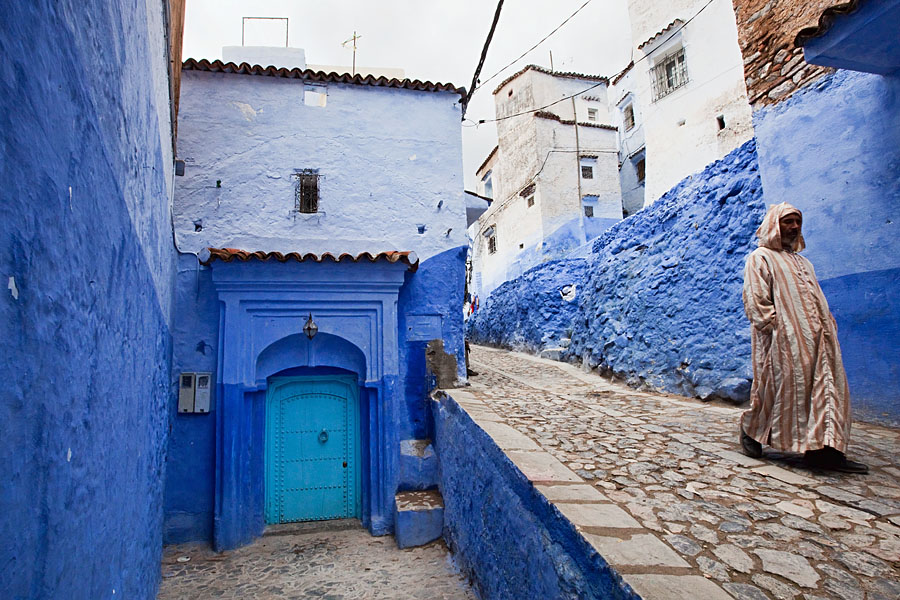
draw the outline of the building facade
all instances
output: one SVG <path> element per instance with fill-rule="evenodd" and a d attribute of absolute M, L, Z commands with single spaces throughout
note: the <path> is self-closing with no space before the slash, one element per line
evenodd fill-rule
<path fill-rule="evenodd" d="M 896 229 L 900 201 L 900 46 L 896 43 L 900 20 L 900 1 L 834 3 L 826 1 L 771 4 L 754 0 L 734 0 L 754 121 L 763 191 L 768 203 L 788 201 L 803 211 L 803 231 L 808 245 L 804 253 L 812 262 L 836 322 L 856 415 L 900 423 L 900 246 Z"/>
<path fill-rule="evenodd" d="M 395 493 L 435 486 L 436 474 L 425 401 L 432 380 L 446 386 L 465 376 L 461 307 L 464 283 L 466 207 L 461 176 L 460 91 L 450 85 L 188 60 L 183 69 L 179 155 L 184 159 L 184 176 L 176 179 L 175 234 L 180 248 L 173 369 L 181 387 L 194 385 L 194 405 L 173 402 L 168 475 L 166 481 L 165 540 L 211 540 L 217 548 L 234 548 L 260 535 L 267 524 L 292 521 L 358 517 L 374 535 L 394 531 Z M 210 386 L 208 405 L 198 400 L 201 380 Z"/>
<path fill-rule="evenodd" d="M 498 144 L 478 170 L 478 194 L 493 198 L 491 205 L 470 230 L 473 256 L 473 277 L 469 291 L 483 297 L 501 283 L 544 261 L 562 257 L 575 250 L 622 218 L 622 202 L 617 171 L 616 128 L 609 123 L 606 77 L 554 72 L 530 64 L 494 89 L 498 136 Z"/>
<path fill-rule="evenodd" d="M 743 62 L 738 43 L 734 12 L 730 0 L 680 0 L 662 3 L 649 0 L 629 0 L 628 6 L 633 46 L 633 62 L 614 78 L 610 90 L 614 123 L 619 124 L 623 198 L 629 213 L 657 199 L 685 177 L 700 171 L 753 137 L 752 119 L 743 76 Z"/>

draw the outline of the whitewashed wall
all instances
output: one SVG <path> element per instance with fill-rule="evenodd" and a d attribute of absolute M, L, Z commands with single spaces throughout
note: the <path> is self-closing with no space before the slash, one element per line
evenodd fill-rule
<path fill-rule="evenodd" d="M 327 100 L 325 107 L 304 105 L 304 81 L 263 76 L 184 71 L 179 122 L 179 155 L 187 162 L 185 175 L 176 179 L 175 224 L 180 248 L 194 253 L 205 247 L 230 247 L 248 250 L 350 253 L 391 250 L 415 251 L 421 260 L 466 243 L 465 201 L 463 195 L 459 96 L 449 92 L 429 92 L 331 83 L 326 86 Z M 294 171 L 309 168 L 320 169 L 320 213 L 304 214 L 294 211 Z"/>

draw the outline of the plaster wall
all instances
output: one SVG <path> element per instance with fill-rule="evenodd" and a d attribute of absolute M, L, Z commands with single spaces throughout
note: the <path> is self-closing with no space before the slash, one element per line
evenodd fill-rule
<path fill-rule="evenodd" d="M 696 14 L 695 18 L 682 29 L 673 28 L 636 52 L 634 93 L 642 109 L 647 158 L 645 203 L 653 202 L 687 175 L 697 172 L 753 137 L 752 119 L 743 78 L 743 62 L 737 43 L 737 32 L 733 10 L 729 0 L 715 0 L 699 13 L 704 3 L 696 1 L 676 5 L 642 1 L 629 3 L 630 14 L 639 21 L 632 25 L 634 43 L 641 44 L 676 18 L 686 21 Z M 689 82 L 654 102 L 651 87 L 651 70 L 654 63 L 680 44 L 684 49 Z M 646 33 L 646 22 L 662 23 L 654 31 Z M 716 118 L 721 115 L 725 120 L 725 128 L 720 130 Z"/>
<path fill-rule="evenodd" d="M 900 214 L 900 77 L 889 77 L 839 70 L 794 93 L 787 101 L 757 111 L 754 116 L 759 143 L 760 171 L 767 202 L 789 201 L 803 211 L 803 229 L 808 249 L 803 253 L 811 260 L 838 325 L 838 331 L 855 414 L 896 422 L 900 420 L 900 312 L 897 308 L 897 291 L 900 286 L 900 244 L 896 229 Z"/>
<path fill-rule="evenodd" d="M 609 90 L 609 98 L 617 100 L 611 112 L 611 123 L 617 127 L 619 173 L 623 212 L 627 216 L 636 212 L 645 205 L 645 179 L 638 176 L 637 163 L 646 158 L 643 108 L 635 94 L 638 76 L 643 76 L 643 69 L 636 72 L 634 68 L 630 68 L 615 79 Z M 630 129 L 625 126 L 625 109 L 630 106 L 633 112 L 633 125 Z"/>
<path fill-rule="evenodd" d="M 181 249 L 195 253 L 205 247 L 229 247 L 249 250 L 353 253 L 390 250 L 415 251 L 422 261 L 451 247 L 465 246 L 466 217 L 463 191 L 458 96 L 448 92 L 431 92 L 328 83 L 326 106 L 306 106 L 303 101 L 305 85 L 301 80 L 262 76 L 183 71 L 179 154 L 186 160 L 186 175 L 178 180 L 175 207 L 175 224 Z M 320 170 L 319 213 L 305 214 L 294 211 L 294 171 L 307 168 Z"/>
<path fill-rule="evenodd" d="M 227 548 L 246 542 L 262 532 L 264 484 L 262 462 L 265 379 L 218 373 L 224 361 L 242 360 L 260 351 L 232 318 L 229 339 L 220 301 L 231 283 L 214 283 L 214 276 L 246 282 L 245 296 L 282 304 L 302 316 L 271 318 L 262 330 L 274 344 L 264 362 L 286 368 L 309 366 L 294 351 L 306 311 L 296 307 L 311 307 L 321 328 L 316 340 L 329 337 L 361 348 L 367 358 L 364 368 L 347 364 L 336 353 L 324 354 L 316 369 L 338 367 L 354 372 L 365 384 L 359 399 L 367 412 L 361 422 L 375 428 L 383 446 L 373 447 L 375 434 L 363 432 L 363 460 L 379 451 L 378 468 L 364 473 L 364 500 L 377 509 L 363 515 L 373 533 L 392 531 L 390 504 L 396 491 L 435 486 L 435 472 L 401 453 L 402 441 L 431 438 L 434 427 L 426 412 L 426 395 L 434 383 L 426 361 L 426 345 L 438 338 L 458 378 L 465 378 L 461 308 L 463 299 L 465 246 L 456 245 L 465 232 L 465 201 L 462 195 L 461 152 L 456 97 L 450 94 L 329 84 L 326 107 L 303 105 L 303 82 L 244 75 L 218 75 L 185 71 L 180 136 L 182 155 L 192 158 L 185 177 L 178 179 L 176 222 L 182 246 L 195 251 L 205 246 L 340 254 L 393 249 L 415 251 L 421 260 L 415 273 L 398 264 L 342 263 L 214 262 L 207 269 L 189 254 L 181 257 L 178 270 L 174 371 L 208 371 L 220 383 L 209 415 L 176 414 L 174 403 L 169 407 L 173 422 L 169 475 L 166 481 L 165 541 L 210 541 Z M 380 339 L 362 342 L 350 290 L 357 284 L 358 296 L 389 270 L 397 280 L 391 301 L 379 299 L 391 315 Z M 308 167 L 321 169 L 320 214 L 294 214 L 293 170 Z M 250 458 L 227 454 L 222 466 L 240 482 L 225 502 L 236 508 L 222 509 L 221 491 L 216 489 L 217 437 L 225 434 L 250 447 Z M 223 410 L 223 401 L 244 407 L 248 431 L 237 431 Z M 342 284 L 328 285 L 339 274 Z"/>
<path fill-rule="evenodd" d="M 485 431 L 479 427 L 450 396 L 431 403 L 436 425 L 436 449 L 439 457 L 440 489 L 444 502 L 444 536 L 462 570 L 471 577 L 481 598 L 513 600 L 527 598 L 637 599 L 636 595 L 565 517 L 560 514 L 510 460 Z"/>
<path fill-rule="evenodd" d="M 7 286 L 0 302 L 0 337 L 9 348 L 0 359 L 0 374 L 7 386 L 0 403 L 4 435 L 0 444 L 0 527 L 0 596 L 7 598 L 154 598 L 158 586 L 162 520 L 162 483 L 167 433 L 165 407 L 170 396 L 171 310 L 175 259 L 169 222 L 172 147 L 163 3 L 140 0 L 117 2 L 34 2 L 5 4 L 0 47 L 5 59 L 0 72 L 0 138 L 2 142 L 0 221 L 0 271 Z"/>

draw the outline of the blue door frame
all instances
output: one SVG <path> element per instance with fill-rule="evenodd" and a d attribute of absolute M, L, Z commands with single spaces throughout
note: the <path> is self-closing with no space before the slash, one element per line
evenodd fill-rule
<path fill-rule="evenodd" d="M 359 394 L 356 377 L 343 375 L 273 377 L 269 383 L 266 403 L 265 518 L 266 524 L 361 517 L 360 475 Z"/>

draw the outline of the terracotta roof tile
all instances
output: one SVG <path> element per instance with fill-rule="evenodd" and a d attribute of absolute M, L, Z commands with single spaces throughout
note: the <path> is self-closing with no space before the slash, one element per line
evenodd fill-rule
<path fill-rule="evenodd" d="M 415 252 L 407 251 L 385 251 L 374 254 L 366 252 L 355 255 L 344 253 L 337 256 L 328 252 L 320 254 L 293 252 L 285 254 L 278 252 L 248 251 L 231 248 L 208 248 L 199 255 L 201 264 L 207 265 L 216 259 L 226 262 L 231 262 L 236 259 L 245 262 L 254 259 L 262 261 L 275 260 L 279 262 L 295 261 L 299 262 L 310 261 L 320 263 L 328 259 L 334 262 L 350 261 L 355 263 L 367 259 L 370 263 L 383 259 L 391 263 L 401 262 L 406 264 L 412 272 L 418 269 L 419 260 Z"/>
<path fill-rule="evenodd" d="M 639 50 L 654 41 L 660 36 L 670 31 L 677 26 L 681 26 L 685 23 L 680 19 L 675 19 L 665 27 L 661 30 L 656 33 L 648 39 L 640 44 L 637 48 Z"/>
<path fill-rule="evenodd" d="M 532 70 L 558 77 L 577 79 L 582 79 L 590 81 L 595 81 L 609 83 L 608 78 L 604 76 L 585 74 L 574 72 L 560 72 L 551 70 L 534 64 L 530 64 L 507 78 L 496 87 L 492 94 L 497 94 L 501 88 L 511 81 L 527 71 Z"/>
<path fill-rule="evenodd" d="M 497 152 L 500 146 L 496 145 L 495 146 L 488 155 L 483 162 L 476 171 L 476 174 L 482 170 L 494 156 Z"/>
<path fill-rule="evenodd" d="M 814 38 L 824 35 L 831 27 L 836 17 L 853 13 L 859 8 L 859 0 L 852 0 L 837 4 L 825 9 L 818 19 L 817 25 L 805 28 L 799 31 L 796 36 L 794 42 L 796 47 L 802 47 L 805 43 Z"/>
<path fill-rule="evenodd" d="M 453 92 L 464 98 L 466 94 L 465 88 L 457 88 L 451 83 L 434 83 L 427 81 L 405 79 L 401 80 L 394 78 L 354 75 L 348 73 L 340 74 L 333 72 L 329 73 L 307 69 L 303 70 L 298 68 L 290 69 L 271 66 L 251 65 L 245 62 L 239 65 L 233 62 L 225 63 L 221 60 L 209 61 L 205 59 L 199 61 L 191 58 L 183 63 L 182 70 L 188 70 L 268 76 L 299 79 L 312 82 L 339 83 L 378 87 L 400 88 L 432 92 Z"/>
<path fill-rule="evenodd" d="M 572 120 L 566 120 L 562 118 L 554 113 L 547 111 L 535 111 L 534 116 L 538 118 L 553 120 L 565 125 L 573 125 L 576 123 Z M 618 128 L 612 125 L 586 122 L 578 122 L 578 127 L 589 127 L 605 129 L 616 131 Z"/>
<path fill-rule="evenodd" d="M 612 84 L 615 85 L 634 67 L 634 61 L 632 60 L 619 73 L 614 76 L 612 80 Z"/>

